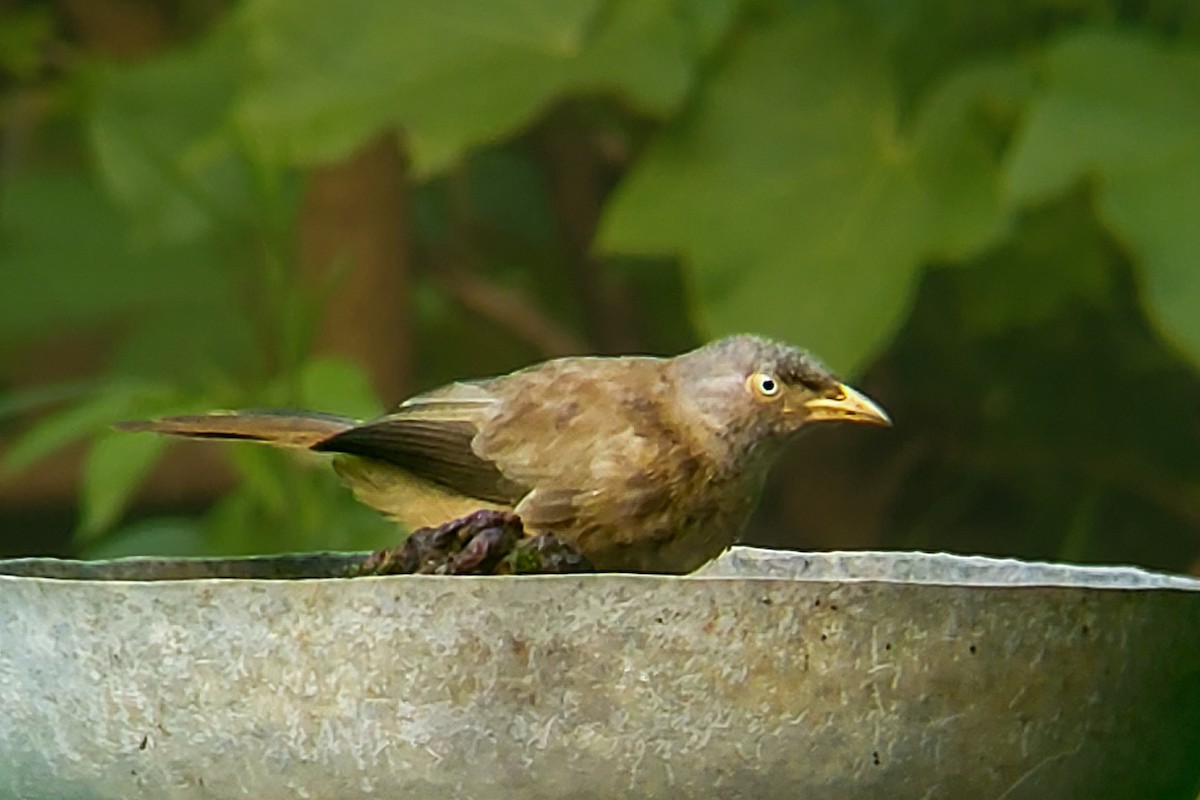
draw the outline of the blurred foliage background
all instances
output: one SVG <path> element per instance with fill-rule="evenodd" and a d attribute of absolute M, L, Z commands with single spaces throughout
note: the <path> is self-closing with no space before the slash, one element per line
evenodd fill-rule
<path fill-rule="evenodd" d="M 777 468 L 748 541 L 779 546 L 922 548 L 1195 569 L 1200 544 L 1200 6 L 1190 0 L 955 0 L 788 2 L 784 0 L 358 0 L 0 0 L 0 554 L 229 554 L 374 547 L 396 540 L 394 528 L 351 500 L 328 468 L 261 447 L 185 443 L 109 431 L 111 421 L 163 413 L 252 406 L 305 407 L 368 416 L 418 390 L 571 352 L 677 352 L 724 332 L 757 331 L 808 346 L 892 411 L 895 430 L 828 429 L 809 434 Z"/>

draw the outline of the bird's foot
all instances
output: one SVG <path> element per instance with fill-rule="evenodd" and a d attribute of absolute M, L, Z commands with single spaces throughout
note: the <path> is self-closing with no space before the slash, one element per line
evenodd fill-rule
<path fill-rule="evenodd" d="M 548 534 L 527 536 L 519 517 L 509 511 L 481 510 L 438 526 L 415 530 L 401 545 L 373 552 L 355 572 L 360 575 L 421 574 L 470 575 L 545 574 L 593 571 L 590 563 L 574 546 Z"/>

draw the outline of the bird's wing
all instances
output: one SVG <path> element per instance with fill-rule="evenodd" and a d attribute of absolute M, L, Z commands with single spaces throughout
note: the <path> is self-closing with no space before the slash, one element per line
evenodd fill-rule
<path fill-rule="evenodd" d="M 696 464 L 663 412 L 664 378 L 658 359 L 638 358 L 612 359 L 572 358 L 553 361 L 492 380 L 457 384 L 408 400 L 394 412 L 323 440 L 313 449 L 351 454 L 391 464 L 418 478 L 457 493 L 518 509 L 529 528 L 558 530 L 665 513 L 672 505 L 671 491 L 684 491 L 697 477 L 693 468 L 685 477 L 674 466 Z"/>
<path fill-rule="evenodd" d="M 632 509 L 668 503 L 662 493 L 671 491 L 675 476 L 660 473 L 682 459 L 673 458 L 670 450 L 681 446 L 675 429 L 664 415 L 662 402 L 667 392 L 660 360 L 647 358 L 603 359 L 578 358 L 554 361 L 490 382 L 489 391 L 499 400 L 486 416 L 473 445 L 474 451 L 508 478 L 532 489 L 517 510 L 530 528 L 554 529 L 580 524 L 604 524 L 607 519 L 627 518 Z"/>
<path fill-rule="evenodd" d="M 493 462 L 477 454 L 471 446 L 481 426 L 497 403 L 497 398 L 488 393 L 482 384 L 457 383 L 428 394 L 411 398 L 391 413 L 341 432 L 318 443 L 312 449 L 319 451 L 345 453 L 391 464 L 416 477 L 456 493 L 503 505 L 514 505 L 530 488 L 505 475 Z"/>

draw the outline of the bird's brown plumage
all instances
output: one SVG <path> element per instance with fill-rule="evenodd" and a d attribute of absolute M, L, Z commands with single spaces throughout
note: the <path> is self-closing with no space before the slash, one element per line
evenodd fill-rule
<path fill-rule="evenodd" d="M 390 414 L 359 424 L 345 418 L 291 413 L 253 412 L 170 418 L 125 427 L 198 437 L 251 439 L 339 454 L 335 465 L 359 498 L 412 526 L 436 524 L 480 507 L 513 508 L 530 530 L 553 533 L 577 545 L 598 569 L 685 573 L 710 559 L 735 540 L 753 507 L 765 473 L 779 445 L 813 418 L 886 422 L 883 412 L 836 380 L 821 365 L 799 349 L 753 336 L 724 339 L 673 359 L 642 357 L 557 359 L 497 378 L 453 384 L 408 400 Z"/>

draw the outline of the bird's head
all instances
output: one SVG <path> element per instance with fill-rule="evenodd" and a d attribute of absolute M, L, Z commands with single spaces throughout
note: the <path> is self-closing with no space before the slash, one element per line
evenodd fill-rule
<path fill-rule="evenodd" d="M 720 339 L 675 359 L 676 385 L 685 409 L 735 449 L 754 449 L 761 443 L 785 439 L 813 422 L 842 421 L 888 426 L 892 423 L 884 410 L 863 394 L 841 382 L 813 356 L 798 348 L 757 336 L 741 335 Z"/>

